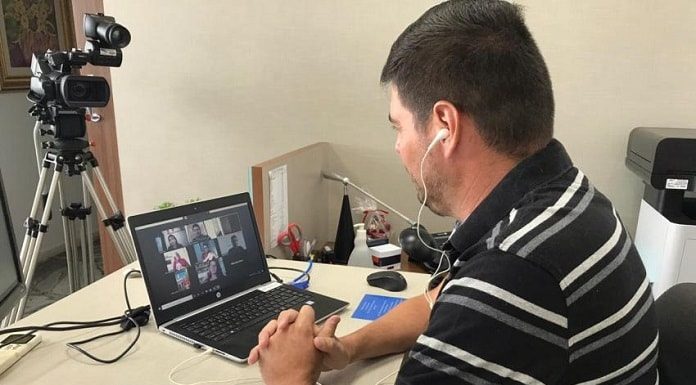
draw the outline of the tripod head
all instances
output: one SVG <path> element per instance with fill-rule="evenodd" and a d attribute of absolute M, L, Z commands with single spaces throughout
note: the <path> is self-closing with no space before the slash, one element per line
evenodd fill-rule
<path fill-rule="evenodd" d="M 78 140 L 86 135 L 85 115 L 88 108 L 103 107 L 107 105 L 110 99 L 110 87 L 105 78 L 97 76 L 83 76 L 76 73 L 87 64 L 102 66 L 119 67 L 122 62 L 122 49 L 130 43 L 130 34 L 127 29 L 115 22 L 115 18 L 99 14 L 85 14 L 83 24 L 87 40 L 84 50 L 73 49 L 69 51 L 48 51 L 33 54 L 31 67 L 32 73 L 29 92 L 27 98 L 33 105 L 28 112 L 43 124 L 52 126 L 49 130 L 42 130 L 41 135 L 53 135 L 56 142 L 46 142 L 60 148 L 54 143 L 68 140 Z"/>

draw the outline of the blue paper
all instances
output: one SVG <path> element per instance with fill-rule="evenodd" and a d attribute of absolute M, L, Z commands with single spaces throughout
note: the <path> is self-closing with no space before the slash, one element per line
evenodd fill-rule
<path fill-rule="evenodd" d="M 366 294 L 351 317 L 354 318 L 368 320 L 376 320 L 405 300 L 404 298 L 376 295 Z"/>

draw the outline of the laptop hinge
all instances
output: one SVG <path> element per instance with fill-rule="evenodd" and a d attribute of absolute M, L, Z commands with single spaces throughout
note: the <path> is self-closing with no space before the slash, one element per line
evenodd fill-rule
<path fill-rule="evenodd" d="M 258 290 L 263 292 L 267 292 L 282 285 L 283 284 L 277 283 L 279 282 L 272 281 L 262 286 L 258 287 Z"/>

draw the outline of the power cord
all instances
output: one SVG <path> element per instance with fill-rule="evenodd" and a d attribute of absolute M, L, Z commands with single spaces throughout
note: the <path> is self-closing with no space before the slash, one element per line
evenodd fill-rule
<path fill-rule="evenodd" d="M 295 278 L 288 284 L 303 290 L 309 287 L 311 277 L 309 273 L 312 269 L 314 264 L 313 259 L 310 258 L 306 270 L 301 270 L 296 268 L 286 267 L 269 267 L 269 271 L 272 277 L 279 283 L 284 283 L 284 281 L 277 275 L 270 271 L 271 270 L 278 270 L 295 271 L 301 273 L 298 277 Z"/>
<path fill-rule="evenodd" d="M 193 383 L 188 384 L 179 382 L 174 379 L 174 376 L 179 369 L 184 365 L 189 362 L 196 359 L 204 357 L 213 353 L 213 350 L 209 348 L 203 352 L 188 358 L 184 360 L 171 369 L 168 378 L 170 382 L 175 385 L 197 385 L 212 384 L 231 383 L 233 382 L 238 385 L 245 384 L 262 383 L 262 379 L 258 378 L 231 379 L 221 380 L 211 380 L 201 381 Z"/>
<path fill-rule="evenodd" d="M 386 376 L 382 378 L 375 383 L 375 385 L 382 385 L 384 381 L 391 377 L 399 372 L 399 370 L 397 369 Z"/>
<path fill-rule="evenodd" d="M 150 309 L 149 305 L 141 306 L 134 309 L 131 308 L 127 290 L 127 282 L 128 278 L 131 274 L 140 273 L 140 271 L 134 269 L 125 274 L 123 287 L 125 301 L 128 309 L 124 313 L 124 315 L 112 317 L 94 321 L 58 321 L 39 326 L 28 326 L 15 328 L 11 328 L 0 330 L 0 335 L 28 331 L 27 333 L 19 336 L 0 345 L 0 348 L 18 341 L 32 335 L 38 331 L 65 331 L 119 325 L 122 330 L 117 331 L 100 335 L 83 340 L 66 343 L 67 346 L 78 351 L 93 360 L 102 363 L 108 364 L 113 363 L 119 360 L 129 352 L 138 340 L 140 336 L 140 327 L 145 325 L 149 322 Z M 135 338 L 127 348 L 123 352 L 113 359 L 106 359 L 98 358 L 78 346 L 99 339 L 120 334 L 129 330 L 134 327 L 137 327 L 137 334 Z"/>

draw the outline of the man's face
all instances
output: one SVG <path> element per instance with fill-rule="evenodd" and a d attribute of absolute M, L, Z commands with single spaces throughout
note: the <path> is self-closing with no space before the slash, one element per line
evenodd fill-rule
<path fill-rule="evenodd" d="M 209 249 L 207 245 L 203 245 L 202 248 L 204 253 L 208 253 Z"/>
<path fill-rule="evenodd" d="M 403 105 L 396 88 L 392 85 L 390 89 L 390 106 L 389 119 L 397 134 L 395 145 L 395 150 L 399 156 L 409 176 L 415 185 L 418 199 L 422 204 L 425 194 L 420 174 L 421 161 L 426 151 L 430 141 L 426 133 L 432 131 L 422 127 L 418 129 L 415 115 Z M 423 176 L 428 189 L 428 198 L 426 204 L 433 212 L 439 215 L 445 215 L 443 196 L 444 180 L 433 165 L 431 154 L 425 160 L 423 167 Z"/>
<path fill-rule="evenodd" d="M 238 242 L 237 237 L 233 236 L 231 238 L 231 242 L 234 247 L 238 246 Z"/>
<path fill-rule="evenodd" d="M 192 228 L 193 233 L 196 237 L 201 235 L 201 230 L 199 226 L 198 225 L 194 225 Z"/>

